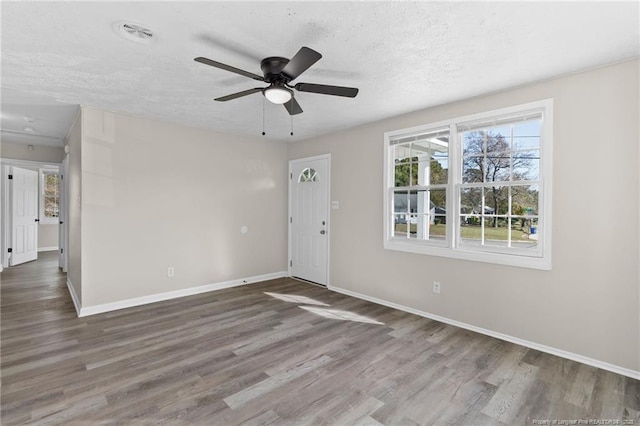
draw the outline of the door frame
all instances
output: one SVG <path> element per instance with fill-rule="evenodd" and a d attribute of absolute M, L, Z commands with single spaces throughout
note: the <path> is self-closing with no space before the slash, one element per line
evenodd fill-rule
<path fill-rule="evenodd" d="M 2 201 L 2 208 L 0 212 L 0 271 L 9 266 L 9 254 L 7 250 L 12 244 L 11 218 L 12 214 L 11 209 L 11 197 L 9 181 L 10 168 L 14 167 L 49 168 L 57 167 L 60 171 L 63 165 L 60 163 L 0 158 L 1 179 L 0 190 L 0 197 Z M 38 192 L 38 200 L 40 200 L 40 183 L 39 181 Z M 66 211 L 66 206 L 61 204 L 60 209 Z M 66 247 L 64 253 L 65 257 L 68 255 Z M 39 171 L 37 176 L 41 177 Z M 59 240 L 59 248 L 61 243 Z"/>
<path fill-rule="evenodd" d="M 326 226 L 327 234 L 326 265 L 326 287 L 329 288 L 330 284 L 330 246 L 332 234 L 331 229 L 331 153 L 320 155 L 289 160 L 288 171 L 289 176 L 288 185 L 288 213 L 287 218 L 288 240 L 288 255 L 287 266 L 288 276 L 292 278 L 292 196 L 293 174 L 293 168 L 294 164 L 310 161 L 319 160 L 327 160 L 327 177 L 326 181 L 327 189 L 327 222 Z"/>

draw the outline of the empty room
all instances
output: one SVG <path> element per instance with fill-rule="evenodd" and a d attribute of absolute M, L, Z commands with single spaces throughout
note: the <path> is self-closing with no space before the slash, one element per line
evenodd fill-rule
<path fill-rule="evenodd" d="M 1 2 L 0 123 L 0 424 L 5 425 L 572 425 L 640 425 L 640 2 L 357 1 L 306 2 L 74 2 Z"/>

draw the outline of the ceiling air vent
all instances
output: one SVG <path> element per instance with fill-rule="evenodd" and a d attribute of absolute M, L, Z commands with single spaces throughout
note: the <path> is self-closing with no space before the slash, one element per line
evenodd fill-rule
<path fill-rule="evenodd" d="M 117 33 L 126 38 L 133 41 L 146 44 L 154 42 L 157 38 L 157 37 L 152 30 L 145 26 L 140 24 L 128 22 L 118 22 L 114 24 L 114 29 Z"/>

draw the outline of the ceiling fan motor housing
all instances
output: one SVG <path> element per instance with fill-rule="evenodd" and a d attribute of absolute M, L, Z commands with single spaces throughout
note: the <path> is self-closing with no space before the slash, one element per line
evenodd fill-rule
<path fill-rule="evenodd" d="M 264 78 L 266 82 L 278 85 L 283 85 L 291 80 L 284 75 L 281 72 L 285 66 L 289 63 L 289 59 L 282 57 L 267 57 L 261 61 L 261 69 L 264 75 Z"/>

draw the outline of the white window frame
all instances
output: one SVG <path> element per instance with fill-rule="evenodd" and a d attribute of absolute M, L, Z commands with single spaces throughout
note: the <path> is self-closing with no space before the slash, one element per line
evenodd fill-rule
<path fill-rule="evenodd" d="M 552 233 L 552 218 L 553 122 L 553 98 L 479 113 L 400 130 L 386 132 L 384 136 L 383 211 L 384 215 L 383 238 L 385 249 L 489 263 L 544 270 L 550 270 L 552 265 L 551 241 Z M 460 218 L 460 197 L 462 146 L 457 126 L 529 114 L 539 111 L 542 115 L 541 126 L 538 227 L 538 250 L 534 255 L 516 250 L 480 249 L 460 245 L 458 233 Z M 393 237 L 393 216 L 392 208 L 394 184 L 394 146 L 390 142 L 403 136 L 434 131 L 449 127 L 449 160 L 446 209 L 446 243 Z"/>
<path fill-rule="evenodd" d="M 39 224 L 47 225 L 48 224 L 59 224 L 60 218 L 61 217 L 49 218 L 45 216 L 44 189 L 44 177 L 45 173 L 50 174 L 55 174 L 59 176 L 60 172 L 59 168 L 40 168 L 39 171 Z M 58 201 L 60 204 L 60 195 L 58 196 Z M 60 194 L 61 188 L 59 188 L 59 195 Z M 60 211 L 60 205 L 59 207 L 59 213 Z"/>

